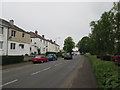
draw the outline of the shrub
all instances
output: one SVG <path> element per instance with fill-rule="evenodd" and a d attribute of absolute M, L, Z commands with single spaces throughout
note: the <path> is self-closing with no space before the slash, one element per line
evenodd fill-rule
<path fill-rule="evenodd" d="M 51 54 L 56 54 L 56 52 L 46 52 L 46 55 Z"/>
<path fill-rule="evenodd" d="M 120 67 L 117 67 L 113 62 L 109 62 L 101 60 L 96 58 L 96 56 L 88 55 L 86 55 L 91 61 L 92 66 L 94 71 L 94 75 L 95 74 L 98 86 L 98 88 L 120 88 L 120 76 L 119 78 L 120 72 L 118 72 L 120 69 Z"/>
<path fill-rule="evenodd" d="M 58 52 L 55 54 L 59 57 L 63 56 L 62 55 L 62 52 Z"/>

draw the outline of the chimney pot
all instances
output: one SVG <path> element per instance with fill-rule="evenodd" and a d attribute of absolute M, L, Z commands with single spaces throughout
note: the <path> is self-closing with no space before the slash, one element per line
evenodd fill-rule
<path fill-rule="evenodd" d="M 46 36 L 42 35 L 42 39 L 43 38 Z"/>
<path fill-rule="evenodd" d="M 14 25 L 14 20 L 10 20 L 9 23 L 12 25 Z"/>
<path fill-rule="evenodd" d="M 38 31 L 35 31 L 35 34 L 38 34 Z"/>

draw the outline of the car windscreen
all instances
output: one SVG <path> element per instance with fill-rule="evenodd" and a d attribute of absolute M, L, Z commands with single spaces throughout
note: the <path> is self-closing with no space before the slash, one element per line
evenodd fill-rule
<path fill-rule="evenodd" d="M 53 56 L 53 54 L 49 54 L 46 56 Z"/>
<path fill-rule="evenodd" d="M 35 56 L 35 58 L 40 58 L 40 56 Z"/>

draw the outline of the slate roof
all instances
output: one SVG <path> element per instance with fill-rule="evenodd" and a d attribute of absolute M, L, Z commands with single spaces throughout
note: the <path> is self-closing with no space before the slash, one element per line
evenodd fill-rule
<path fill-rule="evenodd" d="M 17 30 L 21 32 L 24 32 L 29 33 L 24 30 L 15 25 L 11 25 L 8 21 L 5 20 L 0 18 L 0 25 L 11 28 L 12 29 L 13 29 Z"/>
<path fill-rule="evenodd" d="M 39 38 L 43 39 L 40 35 L 36 34 L 33 32 L 29 32 L 29 33 L 32 39 L 33 38 Z"/>

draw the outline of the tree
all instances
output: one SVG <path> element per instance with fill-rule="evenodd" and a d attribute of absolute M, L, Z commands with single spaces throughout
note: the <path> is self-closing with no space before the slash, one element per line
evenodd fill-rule
<path fill-rule="evenodd" d="M 86 53 L 86 52 L 90 52 L 92 54 L 99 55 L 116 54 L 120 54 L 120 0 L 119 2 L 115 2 L 113 7 L 110 11 L 106 12 L 105 12 L 101 15 L 100 19 L 96 21 L 92 21 L 90 24 L 91 28 L 91 33 L 88 37 L 84 37 L 78 42 L 78 46 L 81 52 Z"/>
<path fill-rule="evenodd" d="M 82 38 L 77 44 L 78 50 L 79 48 L 80 53 L 84 54 L 89 52 L 90 50 L 89 44 L 90 46 L 89 42 L 90 44 L 90 38 L 86 36 Z"/>
<path fill-rule="evenodd" d="M 74 47 L 75 47 L 75 43 L 73 41 L 72 37 L 67 37 L 64 41 L 64 45 L 63 49 L 66 53 L 67 52 L 71 53 L 72 52 Z"/>

